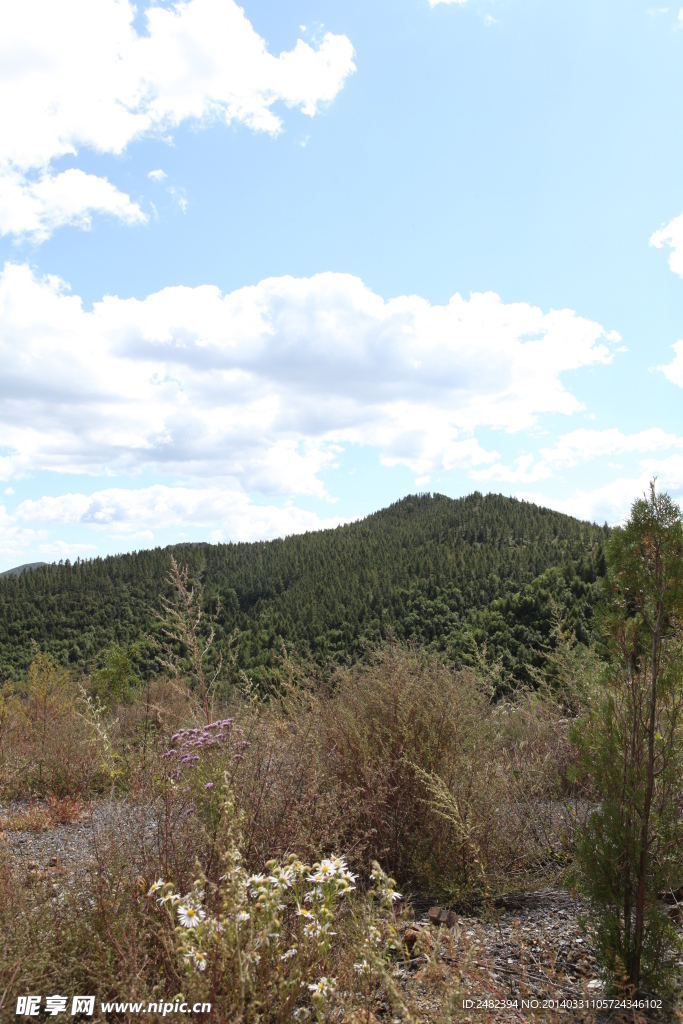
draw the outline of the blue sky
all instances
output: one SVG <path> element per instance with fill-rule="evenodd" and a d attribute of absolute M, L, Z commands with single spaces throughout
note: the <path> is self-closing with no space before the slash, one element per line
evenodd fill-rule
<path fill-rule="evenodd" d="M 0 122 L 0 569 L 29 560 L 83 557 L 188 539 L 254 539 L 310 529 L 363 515 L 418 489 L 458 496 L 476 489 L 518 495 L 598 522 L 618 522 L 652 474 L 679 500 L 683 494 L 683 134 L 679 128 L 683 75 L 683 11 L 628 2 L 556 4 L 518 0 L 348 2 L 199 0 L 132 5 L 123 0 L 28 0 L 2 4 Z"/>

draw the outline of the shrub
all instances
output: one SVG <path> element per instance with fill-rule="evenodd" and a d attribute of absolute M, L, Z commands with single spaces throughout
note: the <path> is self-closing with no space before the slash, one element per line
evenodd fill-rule
<path fill-rule="evenodd" d="M 47 796 L 52 795 L 62 797 L 102 786 L 104 778 L 102 768 L 106 755 L 107 737 L 101 721 L 100 708 L 81 692 L 65 670 L 55 665 L 48 655 L 39 654 L 31 664 L 24 690 L 4 697 L 0 717 L 4 715 L 4 725 L 0 732 L 0 790 L 5 797 Z"/>

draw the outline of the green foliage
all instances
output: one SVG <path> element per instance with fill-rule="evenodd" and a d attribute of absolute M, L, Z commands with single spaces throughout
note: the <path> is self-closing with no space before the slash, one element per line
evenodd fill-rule
<path fill-rule="evenodd" d="M 559 609 L 582 642 L 589 641 L 595 582 L 603 571 L 603 546 L 609 531 L 527 503 L 499 496 L 475 494 L 455 501 L 440 495 L 411 496 L 363 520 L 336 529 L 251 544 L 190 544 L 70 564 L 48 566 L 0 580 L 0 674 L 20 678 L 32 659 L 32 639 L 62 664 L 89 670 L 99 652 L 113 643 L 123 648 L 147 634 L 159 634 L 160 602 L 177 600 L 167 576 L 172 559 L 189 570 L 189 581 L 202 584 L 206 612 L 213 614 L 220 599 L 220 611 L 212 624 L 216 636 L 206 666 L 210 672 L 223 654 L 233 679 L 243 671 L 261 686 L 280 678 L 282 641 L 319 662 L 353 663 L 369 644 L 394 634 L 396 638 L 433 647 L 458 665 L 472 662 L 476 645 L 486 647 L 488 660 L 502 659 L 505 676 L 527 682 L 542 663 L 544 646 L 552 643 L 555 609 Z M 155 648 L 141 644 L 133 663 L 141 675 L 155 668 Z M 227 655 L 235 629 L 238 641 Z"/>
<path fill-rule="evenodd" d="M 653 483 L 649 497 L 636 501 L 626 527 L 615 530 L 606 550 L 607 572 L 603 585 L 606 605 L 600 619 L 610 660 L 598 674 L 583 713 L 573 724 L 572 737 L 581 751 L 583 772 L 598 805 L 576 850 L 584 889 L 600 909 L 600 941 L 603 960 L 613 979 L 636 991 L 644 984 L 648 990 L 661 993 L 672 983 L 679 938 L 668 916 L 661 895 L 680 886 L 683 879 L 683 643 L 680 627 L 683 568 L 683 540 L 680 511 L 665 494 L 656 495 Z"/>
<path fill-rule="evenodd" d="M 102 665 L 91 673 L 90 688 L 102 700 L 109 704 L 120 703 L 129 703 L 133 697 L 134 693 L 140 686 L 140 679 L 134 665 L 135 648 L 124 648 L 114 641 L 110 646 L 105 649 L 101 657 Z"/>

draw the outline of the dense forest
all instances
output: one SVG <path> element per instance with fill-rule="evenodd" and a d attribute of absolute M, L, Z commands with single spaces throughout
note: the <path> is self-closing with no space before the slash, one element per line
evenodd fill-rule
<path fill-rule="evenodd" d="M 85 561 L 44 566 L 0 578 L 0 678 L 22 678 L 37 647 L 77 670 L 91 671 L 111 643 L 133 648 L 140 675 L 155 671 L 153 648 L 143 638 L 158 631 L 162 598 L 174 598 L 167 576 L 172 554 L 202 589 L 203 608 L 216 627 L 215 654 L 232 642 L 231 675 L 242 672 L 262 686 L 277 675 L 283 644 L 320 664 L 355 660 L 368 646 L 389 634 L 437 649 L 455 663 L 466 663 L 485 650 L 488 661 L 501 659 L 506 679 L 527 680 L 530 665 L 541 665 L 558 611 L 582 643 L 589 641 L 596 580 L 604 572 L 603 547 L 609 530 L 530 504 L 500 496 L 475 494 L 456 501 L 440 495 L 410 496 L 367 518 L 338 528 L 268 542 L 229 544 L 187 544 Z"/>

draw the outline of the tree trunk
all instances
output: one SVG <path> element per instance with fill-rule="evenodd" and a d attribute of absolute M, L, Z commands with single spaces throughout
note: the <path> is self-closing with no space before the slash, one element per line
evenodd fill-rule
<path fill-rule="evenodd" d="M 641 845 L 638 868 L 638 885 L 636 899 L 635 929 L 633 953 L 630 976 L 631 983 L 637 993 L 640 982 L 640 971 L 644 925 L 644 909 L 646 889 L 646 875 L 649 833 L 649 821 L 654 782 L 654 753 L 657 689 L 657 664 L 659 635 L 661 627 L 663 609 L 661 603 L 652 637 L 651 690 L 650 697 L 650 711 L 648 727 L 648 744 L 647 785 L 645 795 L 641 828 Z"/>

